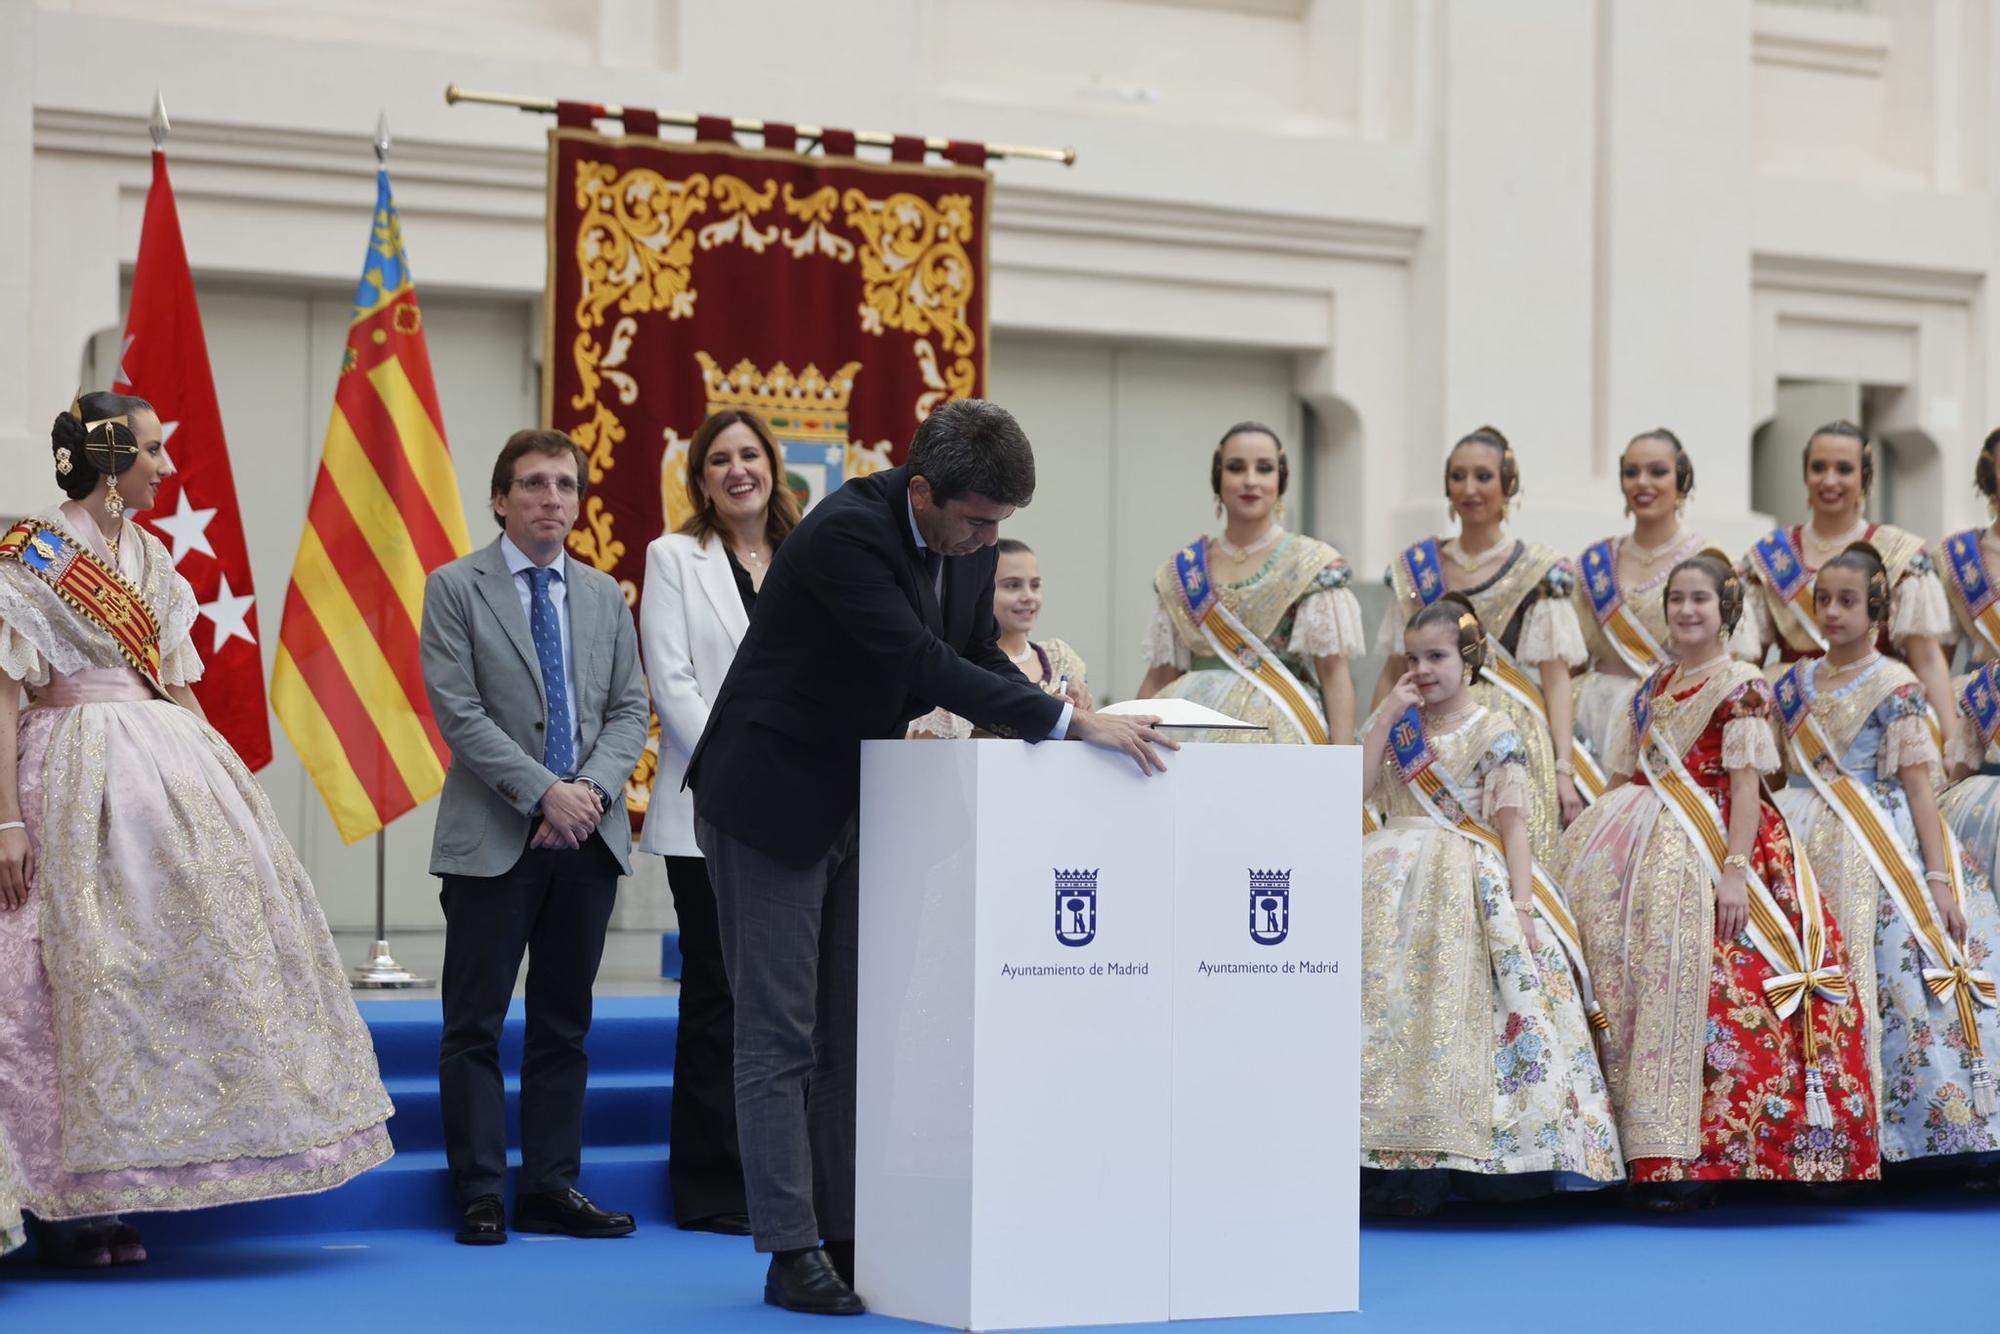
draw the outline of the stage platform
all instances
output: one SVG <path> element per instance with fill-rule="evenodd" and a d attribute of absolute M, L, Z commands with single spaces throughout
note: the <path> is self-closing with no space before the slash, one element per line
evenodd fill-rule
<path fill-rule="evenodd" d="M 664 1171 L 676 999 L 665 994 L 601 997 L 591 1043 L 593 1062 L 583 1189 L 641 1220 L 636 1237 L 596 1242 L 516 1236 L 503 1248 L 453 1245 L 435 1083 L 438 1006 L 426 998 L 362 1002 L 399 1114 L 390 1122 L 398 1157 L 338 1191 L 293 1200 L 142 1219 L 155 1259 L 142 1268 L 81 1275 L 40 1268 L 24 1255 L 0 1260 L 0 1330 L 174 1329 L 318 1331 L 798 1331 L 813 1322 L 759 1304 L 764 1263 L 747 1241 L 675 1231 Z M 1774 1191 L 1750 1192 L 1693 1219 L 1653 1220 L 1626 1213 L 1609 1194 L 1511 1206 L 1454 1206 L 1436 1219 L 1364 1228 L 1361 1314 L 1202 1323 L 1193 1329 L 1289 1334 L 1328 1329 L 1390 1334 L 1616 1329 L 1684 1333 L 1753 1306 L 1771 1318 L 1852 1327 L 1993 1318 L 1979 1280 L 2000 1236 L 2000 1199 L 1896 1184 L 1828 1203 Z M 839 1324 L 852 1331 L 922 1328 L 873 1316 Z M 508 1063 L 519 1062 L 519 1007 L 509 1021 Z"/>

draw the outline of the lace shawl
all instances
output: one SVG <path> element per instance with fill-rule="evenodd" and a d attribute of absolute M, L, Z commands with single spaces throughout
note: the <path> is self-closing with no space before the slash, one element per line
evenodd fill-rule
<path fill-rule="evenodd" d="M 45 686 L 53 675 L 69 675 L 92 669 L 126 668 L 130 665 L 110 636 L 68 605 L 41 578 L 14 560 L 0 561 L 0 674 L 31 687 Z M 169 685 L 189 684 L 201 678 L 203 667 L 190 635 L 199 611 L 191 587 L 174 569 L 163 543 L 144 529 L 129 523 L 121 546 L 118 572 L 136 587 L 159 624 L 163 682 Z M 35 516 L 81 542 L 68 518 L 57 508 Z"/>

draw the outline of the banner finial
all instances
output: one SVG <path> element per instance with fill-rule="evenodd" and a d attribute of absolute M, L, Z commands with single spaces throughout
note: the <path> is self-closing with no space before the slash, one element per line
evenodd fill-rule
<path fill-rule="evenodd" d="M 171 128 L 161 93 L 156 89 L 148 126 L 154 149 L 158 151 L 164 150 L 164 145 Z"/>
<path fill-rule="evenodd" d="M 386 167 L 391 147 L 391 138 L 385 109 L 378 112 L 378 120 L 373 147 L 379 164 Z"/>

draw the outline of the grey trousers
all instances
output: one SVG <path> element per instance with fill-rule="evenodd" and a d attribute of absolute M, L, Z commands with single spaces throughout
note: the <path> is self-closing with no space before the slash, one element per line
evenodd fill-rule
<path fill-rule="evenodd" d="M 816 1247 L 824 1240 L 852 1241 L 854 1234 L 856 991 L 858 856 L 852 821 L 821 861 L 805 868 L 791 867 L 697 819 L 695 832 L 713 883 L 725 965 L 735 1001 L 735 1092 L 746 1201 L 758 1252 Z"/>

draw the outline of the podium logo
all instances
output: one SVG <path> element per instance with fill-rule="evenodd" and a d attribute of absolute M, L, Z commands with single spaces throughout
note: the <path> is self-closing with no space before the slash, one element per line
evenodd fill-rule
<path fill-rule="evenodd" d="M 1249 870 L 1249 932 L 1251 940 L 1259 945 L 1272 946 L 1282 943 L 1288 936 L 1289 926 L 1290 870 L 1253 870 Z"/>
<path fill-rule="evenodd" d="M 1055 936 L 1064 946 L 1079 947 L 1089 944 L 1095 938 L 1097 923 L 1097 870 L 1069 870 L 1055 869 Z"/>

